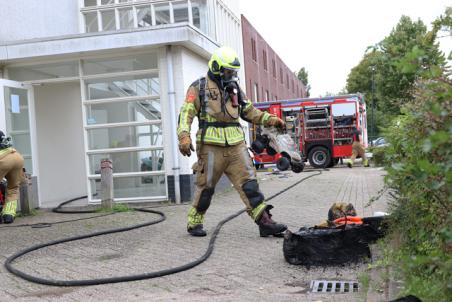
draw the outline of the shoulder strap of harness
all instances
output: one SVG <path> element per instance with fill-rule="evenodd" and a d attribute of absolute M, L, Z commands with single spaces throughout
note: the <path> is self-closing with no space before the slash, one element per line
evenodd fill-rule
<path fill-rule="evenodd" d="M 200 111 L 198 115 L 198 119 L 200 127 L 202 128 L 201 137 L 201 144 L 205 143 L 204 142 L 204 139 L 208 125 L 207 124 L 207 116 L 206 109 L 207 105 L 206 94 L 207 82 L 206 77 L 201 77 L 198 82 L 199 82 L 199 97 L 201 106 Z"/>

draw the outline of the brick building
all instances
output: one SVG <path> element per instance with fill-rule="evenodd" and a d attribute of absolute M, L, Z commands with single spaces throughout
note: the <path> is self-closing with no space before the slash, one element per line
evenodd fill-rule
<path fill-rule="evenodd" d="M 246 87 L 247 95 L 253 102 L 271 100 L 297 98 L 306 97 L 306 88 L 302 83 L 287 66 L 259 33 L 243 15 L 241 15 L 242 32 Z"/>

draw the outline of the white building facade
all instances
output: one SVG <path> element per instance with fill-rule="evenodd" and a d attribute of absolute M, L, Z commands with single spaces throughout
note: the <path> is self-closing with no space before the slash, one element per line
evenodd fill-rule
<path fill-rule="evenodd" d="M 88 202 L 100 202 L 100 159 L 109 158 L 113 163 L 115 202 L 177 200 L 187 201 L 191 199 L 193 184 L 191 166 L 196 159 L 183 157 L 178 152 L 176 135 L 177 117 L 188 87 L 192 82 L 206 73 L 208 60 L 212 51 L 222 44 L 236 48 L 243 62 L 243 52 L 238 1 L 202 0 L 157 1 L 151 0 L 0 0 L 0 128 L 12 136 L 14 144 L 24 157 L 26 170 L 32 174 L 37 191 L 36 198 L 37 206 L 50 207 L 70 198 L 87 195 Z M 193 137 L 197 125 L 193 125 Z"/>

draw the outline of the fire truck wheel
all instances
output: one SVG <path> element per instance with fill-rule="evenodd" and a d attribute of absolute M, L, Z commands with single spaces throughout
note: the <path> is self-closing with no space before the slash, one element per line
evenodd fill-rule
<path fill-rule="evenodd" d="M 324 168 L 328 167 L 331 161 L 330 153 L 329 152 L 327 148 L 321 146 L 317 146 L 317 147 L 312 148 L 310 152 L 309 153 L 308 158 L 310 165 L 314 167 L 315 168 Z"/>
<path fill-rule="evenodd" d="M 303 171 L 304 167 L 304 163 L 302 162 L 300 163 L 293 163 L 292 166 L 292 171 L 295 173 L 301 173 Z"/>
<path fill-rule="evenodd" d="M 282 157 L 277 161 L 276 165 L 278 170 L 282 171 L 286 171 L 290 166 L 290 161 L 286 157 Z"/>
<path fill-rule="evenodd" d="M 260 154 L 264 151 L 265 147 L 265 146 L 261 141 L 257 140 L 252 143 L 251 147 L 254 152 L 256 152 L 256 154 Z"/>

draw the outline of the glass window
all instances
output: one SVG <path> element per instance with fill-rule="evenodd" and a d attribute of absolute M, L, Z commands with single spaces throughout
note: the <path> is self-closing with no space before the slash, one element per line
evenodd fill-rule
<path fill-rule="evenodd" d="M 15 134 L 12 135 L 12 140 L 14 148 L 15 148 L 20 151 L 21 155 L 31 155 L 31 152 L 30 135 L 28 131 L 27 133 Z"/>
<path fill-rule="evenodd" d="M 162 175 L 157 176 L 147 176 L 125 177 L 114 177 L 113 181 L 114 189 L 114 198 L 152 197 L 166 196 L 166 176 Z M 100 178 L 95 180 L 91 180 L 91 190 L 93 199 L 100 199 L 101 195 L 101 191 Z"/>
<path fill-rule="evenodd" d="M 338 104 L 333 104 L 332 106 L 332 110 L 333 116 L 351 116 L 355 114 L 356 112 L 356 108 L 355 103 L 342 103 Z"/>
<path fill-rule="evenodd" d="M 206 1 L 204 0 L 193 0 L 191 1 L 192 11 L 193 25 L 198 28 L 203 32 L 207 32 L 207 15 L 206 17 L 207 12 L 206 5 Z"/>
<path fill-rule="evenodd" d="M 129 8 L 119 9 L 120 27 L 120 29 L 129 29 L 134 28 L 134 22 L 133 11 L 131 7 Z"/>
<path fill-rule="evenodd" d="M 85 23 L 85 32 L 97 32 L 99 31 L 98 22 L 97 12 L 86 12 L 88 13 L 84 13 Z"/>
<path fill-rule="evenodd" d="M 273 77 L 277 78 L 276 77 L 276 69 L 275 60 L 272 60 L 272 67 Z"/>
<path fill-rule="evenodd" d="M 140 101 L 120 102 L 116 102 L 86 105 L 86 121 L 88 125 L 101 124 L 116 123 L 155 120 L 161 120 L 161 107 L 160 100 L 138 100 Z"/>
<path fill-rule="evenodd" d="M 126 76 L 107 79 L 94 79 L 85 81 L 87 95 L 87 99 L 98 99 L 132 96 L 160 95 L 160 88 L 158 75 L 153 76 L 147 75 L 141 75 L 139 76 Z"/>
<path fill-rule="evenodd" d="M 163 142 L 163 137 L 161 125 L 147 125 L 143 126 L 126 126 L 109 128 L 95 129 L 88 129 L 87 131 L 89 143 L 88 144 L 90 150 L 114 148 L 139 147 L 143 147 L 162 146 Z"/>
<path fill-rule="evenodd" d="M 102 24 L 102 29 L 103 31 L 114 30 L 116 29 L 115 16 L 115 11 L 113 10 L 103 10 L 102 12 L 101 10 Z"/>
<path fill-rule="evenodd" d="M 254 85 L 254 101 L 257 102 L 258 102 L 259 97 L 258 94 L 258 86 L 256 82 Z"/>
<path fill-rule="evenodd" d="M 83 74 L 87 75 L 122 72 L 139 70 L 150 69 L 154 69 L 158 67 L 158 58 L 156 53 L 148 53 L 146 54 L 136 55 L 132 56 L 111 58 L 93 59 L 87 59 L 82 61 L 83 67 Z"/>
<path fill-rule="evenodd" d="M 251 41 L 252 55 L 252 59 L 255 61 L 257 61 L 256 48 L 256 43 L 254 39 L 252 38 L 251 37 Z"/>
<path fill-rule="evenodd" d="M 188 6 L 187 1 L 178 1 L 176 2 L 172 2 L 174 18 L 174 22 L 176 23 L 181 22 L 187 22 L 189 21 L 188 12 Z"/>
<path fill-rule="evenodd" d="M 97 6 L 97 0 L 84 0 L 84 7 Z"/>
<path fill-rule="evenodd" d="M 5 99 L 6 119 L 8 132 L 12 133 L 16 131 L 29 131 L 28 99 L 27 91 L 26 89 L 22 89 L 7 87 L 5 87 Z"/>
<path fill-rule="evenodd" d="M 162 3 L 160 4 L 155 4 L 154 6 L 156 22 L 156 25 L 167 24 L 171 23 L 170 22 L 170 15 L 169 4 L 167 3 Z"/>
<path fill-rule="evenodd" d="M 67 62 L 53 63 L 36 65 L 20 67 L 8 67 L 8 73 L 10 80 L 23 81 L 33 80 L 48 79 L 61 78 L 68 77 L 79 77 L 78 65 L 78 61 L 69 61 Z"/>
<path fill-rule="evenodd" d="M 139 6 L 136 8 L 137 12 L 137 19 L 138 27 L 145 27 L 152 26 L 152 18 L 151 7 L 149 6 Z"/>
<path fill-rule="evenodd" d="M 114 0 L 101 0 L 101 5 L 103 5 L 114 4 Z"/>
<path fill-rule="evenodd" d="M 141 151 L 99 154 L 93 154 L 89 155 L 89 160 L 90 174 L 100 174 L 100 164 L 102 159 L 108 158 L 112 161 L 113 169 L 113 173 L 145 172 L 152 171 L 164 171 L 164 152 L 162 148 L 161 150 Z"/>

